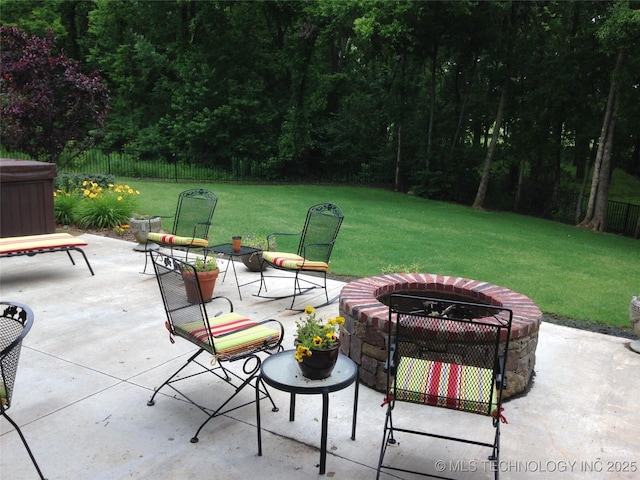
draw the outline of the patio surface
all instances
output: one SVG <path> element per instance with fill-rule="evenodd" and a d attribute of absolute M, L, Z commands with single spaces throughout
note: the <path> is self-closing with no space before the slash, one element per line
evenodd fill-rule
<path fill-rule="evenodd" d="M 298 396 L 295 422 L 288 422 L 288 393 L 270 390 L 281 411 L 274 413 L 262 402 L 263 457 L 257 456 L 255 406 L 245 407 L 211 421 L 200 433 L 197 445 L 189 441 L 204 418 L 202 412 L 171 396 L 161 395 L 153 408 L 145 405 L 152 392 L 196 348 L 181 338 L 171 345 L 164 324 L 164 314 L 155 276 L 140 274 L 145 258 L 133 249 L 134 243 L 85 234 L 85 251 L 97 275 L 92 276 L 77 253 L 74 267 L 64 253 L 1 259 L 0 299 L 28 304 L 35 312 L 35 323 L 23 345 L 10 415 L 21 427 L 47 479 L 227 479 L 270 478 L 305 479 L 318 477 L 321 396 Z M 500 472 L 503 479 L 600 479 L 637 478 L 640 467 L 640 407 L 640 355 L 629 350 L 629 340 L 545 323 L 540 328 L 535 379 L 529 393 L 504 403 L 508 424 L 502 425 Z M 356 441 L 350 440 L 353 387 L 330 395 L 327 477 L 351 480 L 375 478 L 385 410 L 380 407 L 383 395 L 361 385 Z M 408 467 L 418 462 L 431 472 L 463 478 L 494 478 L 486 459 L 487 449 L 473 446 L 402 437 L 387 455 Z M 276 318 L 285 324 L 285 348 L 292 347 L 295 322 L 302 314 L 287 310 L 291 300 L 273 301 L 255 297 L 259 283 L 243 287 L 241 303 L 231 271 L 223 284 L 219 278 L 215 293 L 229 297 L 237 310 L 255 319 Z M 394 417 L 441 426 L 448 431 L 492 431 L 489 418 L 404 404 L 397 408 Z M 0 477 L 15 480 L 36 478 L 36 473 L 18 435 L 4 418 L 0 422 Z M 201 377 L 188 385 L 194 395 L 215 405 L 225 385 Z M 293 281 L 269 283 L 269 293 L 291 292 Z M 238 263 L 237 268 L 240 284 L 259 277 Z M 337 302 L 317 311 L 324 318 L 338 314 Z M 322 303 L 316 293 L 306 295 L 301 305 Z M 338 295 L 343 283 L 330 281 L 330 297 Z M 381 478 L 415 478 L 400 473 Z"/>

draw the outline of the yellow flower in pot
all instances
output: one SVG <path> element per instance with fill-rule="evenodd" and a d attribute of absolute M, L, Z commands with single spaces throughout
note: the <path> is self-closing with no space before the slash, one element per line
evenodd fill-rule
<path fill-rule="evenodd" d="M 339 315 L 326 321 L 316 316 L 314 307 L 307 306 L 305 310 L 306 318 L 296 321 L 296 349 L 294 355 L 304 376 L 311 379 L 321 379 L 330 376 L 338 357 L 340 327 L 345 324 L 345 319 Z"/>

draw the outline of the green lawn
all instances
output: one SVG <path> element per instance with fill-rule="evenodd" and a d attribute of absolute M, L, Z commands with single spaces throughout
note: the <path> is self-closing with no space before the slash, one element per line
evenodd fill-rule
<path fill-rule="evenodd" d="M 624 327 L 629 325 L 629 304 L 632 295 L 640 295 L 640 241 L 615 235 L 590 232 L 558 223 L 509 213 L 478 211 L 463 206 L 428 200 L 383 190 L 348 186 L 284 185 L 179 184 L 141 181 L 129 181 L 141 194 L 138 198 L 140 212 L 172 215 L 178 193 L 194 186 L 203 186 L 215 192 L 219 198 L 210 235 L 212 244 L 230 241 L 232 235 L 253 233 L 294 232 L 302 228 L 307 208 L 316 203 L 334 201 L 344 210 L 345 218 L 332 258 L 332 272 L 339 275 L 360 276 L 379 275 L 382 271 L 407 270 L 467 277 L 502 285 L 527 295 L 546 313 Z"/>

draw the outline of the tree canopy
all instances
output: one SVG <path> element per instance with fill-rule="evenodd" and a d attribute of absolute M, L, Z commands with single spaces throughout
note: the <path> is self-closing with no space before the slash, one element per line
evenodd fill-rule
<path fill-rule="evenodd" d="M 52 50 L 55 42 L 52 34 L 48 33 L 44 38 L 22 32 L 16 27 L 2 27 L 0 31 L 1 48 L 0 59 L 2 66 L 0 81 L 2 92 L 0 98 L 0 131 L 3 145 L 22 151 L 36 158 L 57 162 L 62 151 L 83 151 L 91 140 L 91 130 L 102 128 L 108 110 L 108 92 L 97 73 L 85 74 L 80 71 L 78 63 L 62 53 L 54 54 Z"/>
<path fill-rule="evenodd" d="M 41 36 L 51 27 L 67 55 L 100 72 L 111 96 L 111 111 L 103 130 L 103 148 L 132 150 L 149 159 L 165 158 L 225 168 L 235 157 L 270 167 L 275 178 L 289 171 L 320 176 L 332 169 L 332 159 L 341 158 L 362 178 L 380 170 L 397 189 L 437 198 L 483 205 L 485 199 L 516 198 L 513 207 L 552 211 L 555 192 L 603 172 L 603 183 L 608 184 L 611 170 L 594 168 L 613 77 L 618 101 L 610 151 L 611 166 L 640 174 L 640 62 L 639 27 L 640 3 L 621 1 L 564 2 L 474 1 L 439 2 L 366 0 L 266 1 L 215 1 L 175 0 L 159 2 L 113 0 L 34 2 L 4 1 L 2 22 Z M 623 48 L 626 61 L 616 63 Z"/>

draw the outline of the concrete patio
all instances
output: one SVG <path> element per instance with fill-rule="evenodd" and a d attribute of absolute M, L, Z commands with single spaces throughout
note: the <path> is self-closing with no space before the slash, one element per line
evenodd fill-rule
<path fill-rule="evenodd" d="M 86 253 L 97 275 L 92 276 L 77 253 L 74 267 L 64 253 L 1 259 L 0 299 L 28 304 L 35 312 L 35 324 L 23 345 L 10 415 L 21 427 L 47 479 L 216 479 L 281 478 L 302 479 L 318 477 L 321 401 L 319 396 L 298 396 L 295 422 L 288 422 L 288 394 L 271 390 L 281 411 L 274 413 L 262 403 L 263 457 L 257 456 L 255 406 L 244 407 L 210 422 L 201 433 L 197 445 L 189 441 L 204 418 L 203 413 L 184 402 L 162 394 L 152 408 L 145 405 L 152 392 L 196 347 L 180 339 L 171 345 L 164 323 L 164 314 L 155 276 L 140 274 L 145 258 L 133 249 L 134 243 L 85 234 Z M 600 479 L 637 478 L 640 467 L 640 407 L 640 356 L 628 349 L 629 340 L 545 323 L 540 328 L 535 379 L 529 393 L 505 403 L 505 415 L 509 423 L 502 426 L 501 479 Z M 329 448 L 326 477 L 350 480 L 375 478 L 385 410 L 380 407 L 383 395 L 361 385 L 356 441 L 350 439 L 353 387 L 331 395 L 329 414 Z M 487 449 L 425 439 L 412 444 L 402 436 L 389 455 L 403 465 L 421 464 L 431 472 L 463 478 L 494 478 L 486 459 Z M 287 310 L 290 300 L 271 301 L 255 297 L 259 283 L 243 287 L 240 301 L 231 271 L 223 284 L 219 278 L 215 293 L 229 297 L 237 310 L 255 319 L 276 318 L 286 326 L 285 348 L 292 347 L 295 322 L 301 314 Z M 489 418 L 404 404 L 395 412 L 416 422 L 430 422 L 450 431 L 491 431 Z M 35 471 L 17 434 L 4 418 L 0 422 L 0 477 L 13 480 L 37 478 Z M 188 385 L 194 395 L 213 405 L 226 390 L 224 384 L 201 378 Z M 270 294 L 291 290 L 293 281 L 270 283 Z M 237 264 L 240 284 L 259 277 Z M 318 311 L 325 318 L 337 315 L 339 305 L 335 303 Z M 338 295 L 343 283 L 330 281 L 330 296 Z M 382 475 L 382 478 L 415 478 L 409 474 Z M 318 296 L 307 295 L 306 304 L 320 303 Z"/>

